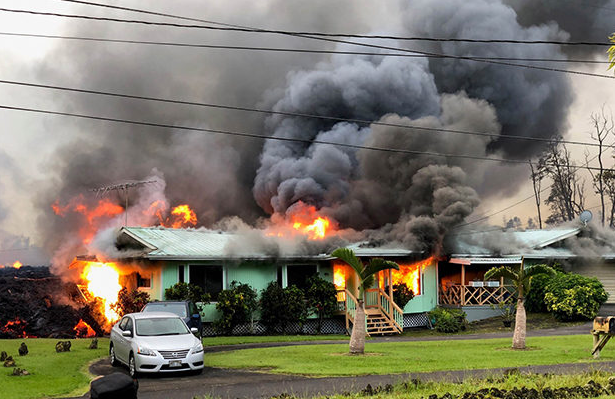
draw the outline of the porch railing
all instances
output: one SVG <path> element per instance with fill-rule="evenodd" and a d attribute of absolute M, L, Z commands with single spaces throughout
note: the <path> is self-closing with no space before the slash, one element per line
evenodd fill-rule
<path fill-rule="evenodd" d="M 496 304 L 505 302 L 515 295 L 516 291 L 513 286 L 485 287 L 465 285 L 452 285 L 445 287 L 441 287 L 440 292 L 440 305 L 472 306 L 476 306 Z"/>
<path fill-rule="evenodd" d="M 399 332 L 403 332 L 403 311 L 389 296 L 383 289 L 369 289 L 365 291 L 365 301 L 364 305 L 365 309 L 376 309 L 390 320 Z M 344 312 L 346 317 L 346 327 L 349 331 L 350 323 L 354 324 L 354 321 L 358 304 L 357 299 L 347 290 L 337 290 L 338 309 Z"/>

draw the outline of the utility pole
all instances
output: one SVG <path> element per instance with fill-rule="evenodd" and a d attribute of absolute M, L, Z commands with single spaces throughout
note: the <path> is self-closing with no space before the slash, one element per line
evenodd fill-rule
<path fill-rule="evenodd" d="M 123 191 L 125 198 L 125 222 L 124 226 L 128 226 L 128 189 L 132 187 L 142 186 L 141 185 L 157 183 L 157 180 L 151 180 L 147 181 L 136 181 L 126 182 L 108 186 L 92 189 L 89 190 L 97 193 L 97 197 L 99 194 L 103 195 L 110 191 Z"/>

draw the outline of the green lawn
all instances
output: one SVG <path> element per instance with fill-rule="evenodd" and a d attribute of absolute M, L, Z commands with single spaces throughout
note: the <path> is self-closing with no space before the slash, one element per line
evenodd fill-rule
<path fill-rule="evenodd" d="M 71 352 L 55 353 L 55 344 L 60 340 L 56 339 L 20 339 L 12 340 L 8 339 L 0 340 L 0 351 L 5 351 L 15 359 L 17 367 L 27 370 L 31 375 L 15 377 L 11 375 L 14 368 L 0 368 L 0 398 L 21 399 L 64 396 L 76 396 L 87 392 L 92 377 L 87 370 L 89 363 L 107 355 L 109 346 L 108 339 L 99 338 L 98 349 L 94 350 L 87 349 L 92 339 L 77 339 L 71 340 Z M 22 357 L 17 354 L 21 342 L 25 342 L 29 350 L 29 354 Z"/>
<path fill-rule="evenodd" d="M 206 366 L 233 368 L 263 369 L 274 373 L 297 374 L 316 376 L 337 376 L 437 371 L 442 370 L 476 369 L 564 363 L 586 362 L 593 361 L 590 356 L 590 350 L 592 346 L 592 335 L 582 335 L 527 338 L 528 350 L 523 351 L 510 350 L 511 338 L 459 341 L 402 342 L 373 343 L 368 341 L 366 345 L 366 356 L 349 356 L 347 344 L 337 344 L 250 349 L 208 354 L 205 358 Z M 602 360 L 615 360 L 615 348 L 607 345 L 602 353 Z"/>
<path fill-rule="evenodd" d="M 204 337 L 202 340 L 204 346 L 212 346 L 231 345 L 255 343 L 284 342 L 311 341 L 333 340 L 348 341 L 350 336 L 344 335 L 287 335 L 285 336 L 228 336 Z"/>

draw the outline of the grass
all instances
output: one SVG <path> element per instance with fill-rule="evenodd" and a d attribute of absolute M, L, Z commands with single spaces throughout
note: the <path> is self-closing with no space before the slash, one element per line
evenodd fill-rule
<path fill-rule="evenodd" d="M 13 368 L 0 368 L 0 397 L 19 399 L 81 395 L 87 391 L 92 378 L 87 369 L 91 362 L 107 355 L 108 351 L 108 339 L 99 338 L 98 349 L 93 350 L 87 349 L 92 339 L 71 339 L 71 352 L 55 353 L 55 345 L 59 339 L 6 339 L 0 340 L 0 351 L 5 351 L 15 359 L 17 367 L 27 370 L 31 374 L 27 376 L 11 376 Z M 21 342 L 25 342 L 29 350 L 29 354 L 23 357 L 18 355 L 18 349 Z"/>
<path fill-rule="evenodd" d="M 587 362 L 591 361 L 590 352 L 592 345 L 592 336 L 588 334 L 570 336 L 532 337 L 527 339 L 528 351 L 512 351 L 510 338 L 463 341 L 398 342 L 366 343 L 366 356 L 348 356 L 348 346 L 339 344 L 317 345 L 250 349 L 208 354 L 205 359 L 206 366 L 229 368 L 259 369 L 274 373 L 307 375 L 312 376 L 343 376 L 377 374 L 393 374 L 400 373 L 527 366 L 564 363 Z M 604 360 L 615 360 L 615 350 L 607 346 L 600 357 Z"/>
<path fill-rule="evenodd" d="M 256 343 L 287 342 L 312 341 L 332 340 L 347 341 L 349 340 L 349 336 L 345 335 L 287 335 L 283 336 L 228 336 L 206 337 L 202 339 L 203 345 L 206 346 L 215 346 L 232 345 Z"/>

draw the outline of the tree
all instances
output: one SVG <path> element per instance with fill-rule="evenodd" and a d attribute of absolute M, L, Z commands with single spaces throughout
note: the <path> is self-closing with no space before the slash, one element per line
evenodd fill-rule
<path fill-rule="evenodd" d="M 584 209 L 584 182 L 578 175 L 578 168 L 571 159 L 570 153 L 561 141 L 561 136 L 550 143 L 538 162 L 538 170 L 553 181 L 548 198 L 545 200 L 545 204 L 550 206 L 552 213 L 546 221 L 549 224 L 555 224 L 560 222 L 571 221 Z"/>
<path fill-rule="evenodd" d="M 592 139 L 598 143 L 598 153 L 597 157 L 599 166 L 598 171 L 594 172 L 589 166 L 590 161 L 588 152 L 585 153 L 587 168 L 592 178 L 592 183 L 595 193 L 599 196 L 601 203 L 601 225 L 605 226 L 605 197 L 608 189 L 606 185 L 604 176 L 605 172 L 602 155 L 605 146 L 604 142 L 609 136 L 613 134 L 615 127 L 612 116 L 608 118 L 603 107 L 601 113 L 596 113 L 591 115 L 591 120 L 595 131 L 590 135 Z"/>
<path fill-rule="evenodd" d="M 260 296 L 261 320 L 269 332 L 280 332 L 285 335 L 288 325 L 294 322 L 302 324 L 307 317 L 307 308 L 305 296 L 302 290 L 293 285 L 289 286 L 285 288 L 281 288 L 276 281 L 271 281 L 266 288 L 262 291 Z"/>
<path fill-rule="evenodd" d="M 253 314 L 258 305 L 257 297 L 257 293 L 250 285 L 238 283 L 237 281 L 232 281 L 229 289 L 221 291 L 216 304 L 216 308 L 221 314 L 220 318 L 214 322 L 214 327 L 216 331 L 224 335 L 231 335 L 236 326 L 250 322 Z"/>
<path fill-rule="evenodd" d="M 542 219 L 540 206 L 541 202 L 541 183 L 545 176 L 545 170 L 537 166 L 535 167 L 531 160 L 528 161 L 530 168 L 531 172 L 530 177 L 532 181 L 535 201 L 537 207 L 539 228 L 542 229 Z"/>
<path fill-rule="evenodd" d="M 203 289 L 199 286 L 191 283 L 179 282 L 170 287 L 165 290 L 165 299 L 168 300 L 187 301 L 191 301 L 198 305 L 198 303 L 208 303 L 212 297 L 208 294 L 204 293 Z"/>
<path fill-rule="evenodd" d="M 391 269 L 399 270 L 399 264 L 379 258 L 372 258 L 366 265 L 355 255 L 353 251 L 347 248 L 339 248 L 332 252 L 332 256 L 343 261 L 352 267 L 359 278 L 357 304 L 350 342 L 349 349 L 350 354 L 364 354 L 366 330 L 365 323 L 364 295 L 366 289 L 372 286 L 375 280 L 374 275 L 380 271 Z"/>
<path fill-rule="evenodd" d="M 612 170 L 605 170 L 603 174 L 603 178 L 606 189 L 605 191 L 611 203 L 609 222 L 609 226 L 614 229 L 615 225 L 615 172 Z"/>
<path fill-rule="evenodd" d="M 517 291 L 517 301 L 515 322 L 515 326 L 512 343 L 512 349 L 525 349 L 526 325 L 526 313 L 524 303 L 526 294 L 530 291 L 532 278 L 539 274 L 545 274 L 553 276 L 557 273 L 554 269 L 546 265 L 538 265 L 525 269 L 522 261 L 518 269 L 503 266 L 499 267 L 495 267 L 489 270 L 485 274 L 485 280 L 503 278 L 511 280 Z"/>
<path fill-rule="evenodd" d="M 333 283 L 323 279 L 316 275 L 312 275 L 307 281 L 307 285 L 306 294 L 308 309 L 313 312 L 317 313 L 318 317 L 318 333 L 321 333 L 322 323 L 323 318 L 332 315 L 337 309 L 337 291 L 335 286 Z"/>
<path fill-rule="evenodd" d="M 116 303 L 111 305 L 111 308 L 117 312 L 120 317 L 122 317 L 126 314 L 131 313 L 140 312 L 143 307 L 150 301 L 150 297 L 148 293 L 135 290 L 128 291 L 127 287 L 123 287 L 118 293 L 118 300 Z"/>

